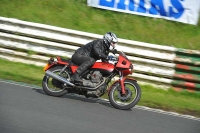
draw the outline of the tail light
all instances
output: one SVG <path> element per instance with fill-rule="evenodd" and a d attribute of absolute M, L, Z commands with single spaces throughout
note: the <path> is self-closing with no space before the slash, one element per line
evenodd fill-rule
<path fill-rule="evenodd" d="M 50 65 L 55 63 L 56 61 L 57 63 L 57 58 L 55 58 L 51 57 L 48 61 L 49 66 Z"/>

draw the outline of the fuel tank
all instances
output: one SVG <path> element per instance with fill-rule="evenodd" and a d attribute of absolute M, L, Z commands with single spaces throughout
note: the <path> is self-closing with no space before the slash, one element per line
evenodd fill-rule
<path fill-rule="evenodd" d="M 108 62 L 95 62 L 95 64 L 90 68 L 95 69 L 96 69 L 101 71 L 110 73 L 111 72 L 114 70 L 114 65 Z"/>

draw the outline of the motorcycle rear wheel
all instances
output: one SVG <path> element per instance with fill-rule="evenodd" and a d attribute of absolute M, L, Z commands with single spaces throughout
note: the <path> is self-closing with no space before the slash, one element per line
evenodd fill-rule
<path fill-rule="evenodd" d="M 136 81 L 128 79 L 127 78 L 124 82 L 124 85 L 126 93 L 125 95 L 122 94 L 121 89 L 121 84 L 120 86 L 119 82 L 114 83 L 114 84 L 110 90 L 109 95 L 109 100 L 112 106 L 118 109 L 126 110 L 131 108 L 135 106 L 139 101 L 141 97 L 141 91 L 140 87 Z"/>
<path fill-rule="evenodd" d="M 51 77 L 45 75 L 43 78 L 42 85 L 43 89 L 45 93 L 51 96 L 60 97 L 64 95 L 68 92 L 67 89 L 65 89 L 63 85 L 64 85 L 63 83 L 55 79 L 54 79 Z M 64 66 L 56 66 L 48 70 L 50 71 L 57 74 L 60 72 L 63 67 Z M 61 76 L 69 80 L 70 80 L 70 76 L 68 72 L 66 71 L 65 71 L 59 76 Z"/>

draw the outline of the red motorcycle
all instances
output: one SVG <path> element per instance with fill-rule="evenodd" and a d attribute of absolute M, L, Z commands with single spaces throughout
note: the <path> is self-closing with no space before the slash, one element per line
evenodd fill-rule
<path fill-rule="evenodd" d="M 75 84 L 69 81 L 71 77 L 76 70 L 78 66 L 71 61 L 72 60 L 67 60 L 60 57 L 52 58 L 49 59 L 47 64 L 44 68 L 45 74 L 43 78 L 42 86 L 45 93 L 51 96 L 55 96 L 57 97 L 62 96 L 68 93 L 75 93 L 80 95 L 84 95 L 86 97 L 93 97 L 98 98 L 102 96 L 106 93 L 108 93 L 109 100 L 112 106 L 118 109 L 129 109 L 135 106 L 139 101 L 141 97 L 141 91 L 140 87 L 135 79 L 127 77 L 125 77 L 132 73 L 134 67 L 125 54 L 125 53 L 118 51 L 118 56 L 113 57 L 107 62 L 95 62 L 95 64 L 80 75 L 83 81 L 83 84 Z M 117 75 L 119 75 L 119 79 L 113 81 Z"/>

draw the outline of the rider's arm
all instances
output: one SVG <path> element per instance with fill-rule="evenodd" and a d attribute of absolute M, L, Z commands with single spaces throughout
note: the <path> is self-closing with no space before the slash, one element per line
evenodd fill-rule
<path fill-rule="evenodd" d="M 106 59 L 107 57 L 106 53 L 105 55 L 104 52 L 102 50 L 100 42 L 96 42 L 98 43 L 94 44 L 93 49 L 96 56 L 101 59 Z"/>

